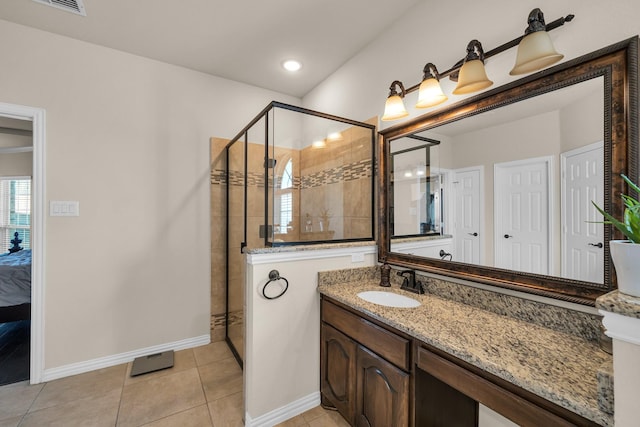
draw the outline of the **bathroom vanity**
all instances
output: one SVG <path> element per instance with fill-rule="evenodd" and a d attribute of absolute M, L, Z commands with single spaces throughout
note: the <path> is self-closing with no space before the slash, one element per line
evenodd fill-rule
<path fill-rule="evenodd" d="M 434 426 L 445 425 L 478 426 L 479 403 L 522 426 L 613 425 L 613 417 L 600 408 L 597 375 L 600 367 L 612 357 L 599 349 L 597 343 L 587 339 L 428 293 L 421 295 L 401 291 L 397 285 L 384 289 L 375 278 L 360 278 L 354 281 L 334 282 L 320 279 L 321 309 L 321 396 L 323 405 L 336 408 L 352 426 Z M 359 292 L 386 290 L 408 296 L 420 302 L 420 306 L 413 308 L 395 308 L 368 302 L 358 297 Z"/>

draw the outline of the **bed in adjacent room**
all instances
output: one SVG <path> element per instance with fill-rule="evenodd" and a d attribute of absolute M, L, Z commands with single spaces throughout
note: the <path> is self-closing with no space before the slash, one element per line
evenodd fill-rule
<path fill-rule="evenodd" d="M 11 253 L 0 254 L 0 323 L 30 319 L 31 297 L 31 252 L 30 248 Z"/>

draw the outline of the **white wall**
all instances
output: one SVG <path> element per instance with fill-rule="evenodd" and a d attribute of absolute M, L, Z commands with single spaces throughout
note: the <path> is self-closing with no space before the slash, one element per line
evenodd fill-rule
<path fill-rule="evenodd" d="M 80 217 L 46 217 L 46 263 L 44 287 L 45 371 L 161 344 L 208 336 L 210 320 L 209 139 L 212 135 L 231 138 L 273 99 L 299 105 L 298 99 L 6 22 L 0 20 L 0 53 L 4 59 L 0 72 L 0 102 L 44 108 L 47 114 L 46 143 L 46 200 L 79 200 Z"/>
<path fill-rule="evenodd" d="M 309 250 L 292 252 L 247 255 L 247 261 L 245 313 L 245 355 L 244 366 L 245 422 L 247 426 L 267 426 L 279 423 L 319 404 L 320 376 L 320 300 L 317 288 L 317 273 L 321 271 L 372 266 L 377 263 L 377 253 L 375 245 L 345 248 Z M 286 293 L 278 299 L 268 300 L 262 296 L 262 290 L 273 268 L 289 281 L 289 287 Z M 267 295 L 271 295 L 283 285 L 281 281 L 267 288 Z M 352 259 L 352 255 L 364 257 L 362 261 Z"/>
<path fill-rule="evenodd" d="M 0 176 L 8 177 L 15 176 L 32 176 L 32 152 L 28 152 L 10 153 L 0 153 Z M 11 134 L 13 133 L 4 133 L 0 132 L 0 147 L 28 147 L 32 145 L 32 139 L 30 136 Z M 10 122 L 0 124 L 4 126 L 11 126 Z"/>

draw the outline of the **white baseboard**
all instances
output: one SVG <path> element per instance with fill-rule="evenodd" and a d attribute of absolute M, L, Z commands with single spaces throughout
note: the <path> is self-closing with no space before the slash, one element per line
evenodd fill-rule
<path fill-rule="evenodd" d="M 253 419 L 250 417 L 249 412 L 245 413 L 245 427 L 270 427 L 283 422 L 300 414 L 308 410 L 320 405 L 320 392 L 314 392 L 314 393 L 299 399 L 285 406 L 272 411 Z"/>
<path fill-rule="evenodd" d="M 61 378 L 117 365 L 130 362 L 137 357 L 148 355 L 170 350 L 181 350 L 209 344 L 211 341 L 210 334 L 201 336 L 149 347 L 114 355 L 71 364 L 59 367 L 44 370 L 42 381 L 46 382 Z"/>

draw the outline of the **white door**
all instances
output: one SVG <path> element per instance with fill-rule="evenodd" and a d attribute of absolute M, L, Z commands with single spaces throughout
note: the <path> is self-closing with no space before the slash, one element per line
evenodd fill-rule
<path fill-rule="evenodd" d="M 481 242 L 483 238 L 483 233 L 481 217 L 482 167 L 468 168 L 455 171 L 454 190 L 455 188 L 455 228 L 454 232 L 456 261 L 475 264 L 480 264 L 483 260 L 481 256 Z"/>
<path fill-rule="evenodd" d="M 603 143 L 600 142 L 561 154 L 562 164 L 561 168 L 562 180 L 561 193 L 562 219 L 561 228 L 562 232 L 561 243 L 562 252 L 561 269 L 562 277 L 600 283 L 604 283 L 604 225 L 596 222 L 602 220 L 601 216 L 592 205 L 592 201 L 603 207 L 604 168 L 603 163 Z"/>
<path fill-rule="evenodd" d="M 550 226 L 550 184 L 551 158 L 539 158 L 498 164 L 494 165 L 494 194 L 495 266 L 527 273 L 548 274 L 550 269 L 550 238 L 549 234 Z"/>

